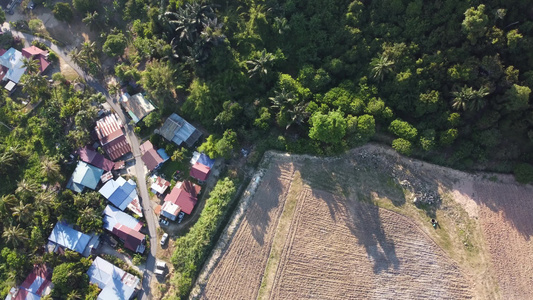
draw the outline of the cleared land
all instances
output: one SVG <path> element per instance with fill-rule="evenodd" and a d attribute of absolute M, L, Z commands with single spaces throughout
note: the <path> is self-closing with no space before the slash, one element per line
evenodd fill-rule
<path fill-rule="evenodd" d="M 533 187 L 517 185 L 506 176 L 473 175 L 404 158 L 386 149 L 367 145 L 338 158 L 319 158 L 268 153 L 262 165 L 264 176 L 249 200 L 243 201 L 241 210 L 227 229 L 211 259 L 204 269 L 192 296 L 205 299 L 336 299 L 341 298 L 366 299 L 533 299 L 532 263 L 533 245 L 530 238 L 533 233 Z M 433 199 L 430 205 L 413 205 L 413 199 Z M 429 222 L 429 218 L 438 218 L 440 226 L 435 231 Z"/>

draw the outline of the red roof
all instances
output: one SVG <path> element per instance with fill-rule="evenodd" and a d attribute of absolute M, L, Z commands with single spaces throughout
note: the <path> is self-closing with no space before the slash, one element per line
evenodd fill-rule
<path fill-rule="evenodd" d="M 144 153 L 141 158 L 150 172 L 153 170 L 163 162 L 163 160 L 157 152 L 152 148 L 150 149 Z"/>
<path fill-rule="evenodd" d="M 141 145 L 140 146 L 141 155 L 145 154 L 145 153 L 151 149 L 155 149 L 154 148 L 152 144 L 152 143 L 148 140 L 146 141 Z"/>
<path fill-rule="evenodd" d="M 184 190 L 190 194 L 194 197 L 197 198 L 197 197 L 201 190 L 201 186 L 194 184 L 187 180 L 186 180 L 184 181 L 183 181 L 180 187 L 180 188 Z"/>
<path fill-rule="evenodd" d="M 21 288 L 30 291 L 36 295 L 41 296 L 43 292 L 51 283 L 52 271 L 44 265 L 35 265 L 32 271 L 21 285 Z M 40 285 L 35 287 L 34 283 L 39 276 L 40 280 L 35 283 Z M 25 298 L 20 298 L 23 299 Z"/>
<path fill-rule="evenodd" d="M 97 152 L 86 147 L 85 147 L 78 150 L 77 153 L 80 157 L 81 160 L 94 166 L 104 170 L 107 171 L 111 171 L 114 167 L 114 163 L 111 161 L 105 158 L 104 156 Z"/>
<path fill-rule="evenodd" d="M 22 55 L 28 58 L 32 57 L 36 55 L 47 55 L 48 53 L 48 51 L 43 50 L 33 45 L 29 47 L 27 47 L 22 49 Z"/>
<path fill-rule="evenodd" d="M 51 63 L 47 61 L 46 57 L 42 56 L 44 55 L 40 55 L 36 58 L 39 60 L 40 67 L 39 68 L 40 73 L 43 73 L 47 68 L 50 64 Z"/>
<path fill-rule="evenodd" d="M 121 224 L 116 224 L 111 232 L 124 241 L 124 246 L 129 249 L 136 252 L 139 246 L 141 245 L 145 238 L 143 234 L 135 230 L 125 226 Z"/>
<path fill-rule="evenodd" d="M 191 214 L 192 210 L 193 210 L 195 205 L 196 205 L 197 199 L 190 194 L 184 190 L 180 188 L 174 187 L 170 194 L 169 194 L 165 197 L 165 201 L 169 201 L 173 203 L 178 205 L 181 209 L 181 210 L 187 214 Z"/>
<path fill-rule="evenodd" d="M 128 143 L 125 136 L 123 135 L 119 137 L 108 143 L 104 145 L 103 146 L 104 151 L 108 154 L 111 159 L 111 160 L 115 160 L 119 158 L 125 154 L 131 152 L 131 147 Z"/>
<path fill-rule="evenodd" d="M 6 52 L 8 51 L 5 49 L 0 49 L 0 57 L 2 55 Z"/>
<path fill-rule="evenodd" d="M 190 171 L 190 176 L 199 180 L 200 181 L 205 181 L 207 178 L 209 174 L 210 170 L 210 168 L 204 165 L 199 163 L 195 163 L 192 167 Z"/>
<path fill-rule="evenodd" d="M 98 138 L 103 145 L 111 141 L 121 135 L 123 135 L 122 129 L 123 125 L 122 123 L 116 114 L 111 114 L 97 121 L 96 128 L 95 130 Z"/>

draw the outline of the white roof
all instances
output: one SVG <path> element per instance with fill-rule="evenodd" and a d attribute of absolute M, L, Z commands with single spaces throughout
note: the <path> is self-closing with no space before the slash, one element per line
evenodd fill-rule
<path fill-rule="evenodd" d="M 120 177 L 116 180 L 111 180 L 105 183 L 103 187 L 99 190 L 100 195 L 101 194 L 107 199 L 121 186 L 122 186 L 123 182 L 122 184 L 119 182 L 122 177 Z"/>

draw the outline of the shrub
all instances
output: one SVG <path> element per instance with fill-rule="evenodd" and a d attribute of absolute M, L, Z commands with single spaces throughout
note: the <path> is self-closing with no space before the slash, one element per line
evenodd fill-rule
<path fill-rule="evenodd" d="M 515 167 L 513 172 L 516 180 L 521 183 L 525 184 L 533 182 L 533 165 L 526 163 L 523 163 L 519 164 Z"/>
<path fill-rule="evenodd" d="M 388 129 L 392 133 L 403 139 L 408 140 L 414 140 L 416 137 L 418 133 L 416 129 L 411 125 L 407 122 L 397 119 L 393 121 L 392 121 Z"/>
<path fill-rule="evenodd" d="M 233 181 L 226 177 L 218 182 L 212 191 L 198 220 L 189 231 L 186 235 L 179 237 L 175 242 L 175 250 L 171 260 L 175 267 L 174 278 L 173 276 L 172 283 L 177 290 L 177 296 L 181 298 L 187 297 L 191 289 L 195 278 L 200 270 L 202 265 L 207 257 L 214 241 L 214 237 L 221 226 L 222 221 L 226 215 L 228 206 L 234 196 L 236 189 Z"/>
<path fill-rule="evenodd" d="M 71 7 L 69 3 L 62 3 L 60 2 L 55 4 L 53 11 L 54 16 L 57 20 L 62 21 L 68 22 L 72 21 L 73 16 L 73 12 Z"/>
<path fill-rule="evenodd" d="M 393 148 L 401 154 L 409 156 L 412 152 L 412 146 L 411 142 L 402 138 L 398 138 L 398 139 L 393 140 L 392 145 Z"/>

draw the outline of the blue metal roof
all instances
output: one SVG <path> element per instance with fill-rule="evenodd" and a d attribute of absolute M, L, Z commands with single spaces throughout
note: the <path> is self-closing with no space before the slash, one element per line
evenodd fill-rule
<path fill-rule="evenodd" d="M 161 148 L 157 150 L 157 152 L 163 160 L 163 161 L 167 161 L 169 158 L 169 157 L 163 148 Z"/>
<path fill-rule="evenodd" d="M 121 210 L 124 210 L 131 201 L 133 201 L 134 197 L 135 197 L 136 193 L 132 193 L 135 191 L 135 186 L 131 184 L 128 182 L 126 182 L 115 191 L 108 199 L 109 201 Z"/>
<path fill-rule="evenodd" d="M 115 224 L 119 223 L 127 227 L 134 229 L 138 226 L 139 222 L 138 220 L 128 214 L 123 212 L 113 206 L 107 205 L 104 211 L 104 219 L 103 217 L 104 228 L 110 231 L 114 228 Z"/>
<path fill-rule="evenodd" d="M 103 259 L 97 256 L 87 272 L 91 283 L 98 285 L 102 290 L 98 297 L 98 299 L 104 300 L 119 299 L 129 300 L 135 289 L 123 282 L 123 278 L 127 273 L 123 270 Z M 138 284 L 139 280 L 137 277 L 130 284 L 134 286 Z"/>
<path fill-rule="evenodd" d="M 100 178 L 104 172 L 104 170 L 98 168 L 88 164 L 82 161 L 79 161 L 77 166 L 75 170 L 72 175 L 72 179 L 73 183 L 79 184 L 94 190 L 100 180 Z"/>
<path fill-rule="evenodd" d="M 76 252 L 83 253 L 89 242 L 91 238 L 89 235 L 85 234 L 73 229 L 67 224 L 63 222 L 57 222 L 53 230 L 48 239 L 52 242 L 67 248 Z"/>
<path fill-rule="evenodd" d="M 197 162 L 202 164 L 210 168 L 212 168 L 215 162 L 216 161 L 212 159 L 207 155 L 203 153 L 201 153 L 197 161 Z"/>
<path fill-rule="evenodd" d="M 67 188 L 75 192 L 80 193 L 83 191 L 84 187 L 84 186 L 73 182 L 72 176 L 68 182 L 66 186 L 66 188 Z"/>
<path fill-rule="evenodd" d="M 18 84 L 22 76 L 25 72 L 26 68 L 23 67 L 22 57 L 23 57 L 21 52 L 13 48 L 9 48 L 0 58 L 0 65 L 4 66 L 8 69 L 3 80 L 8 79 Z"/>

